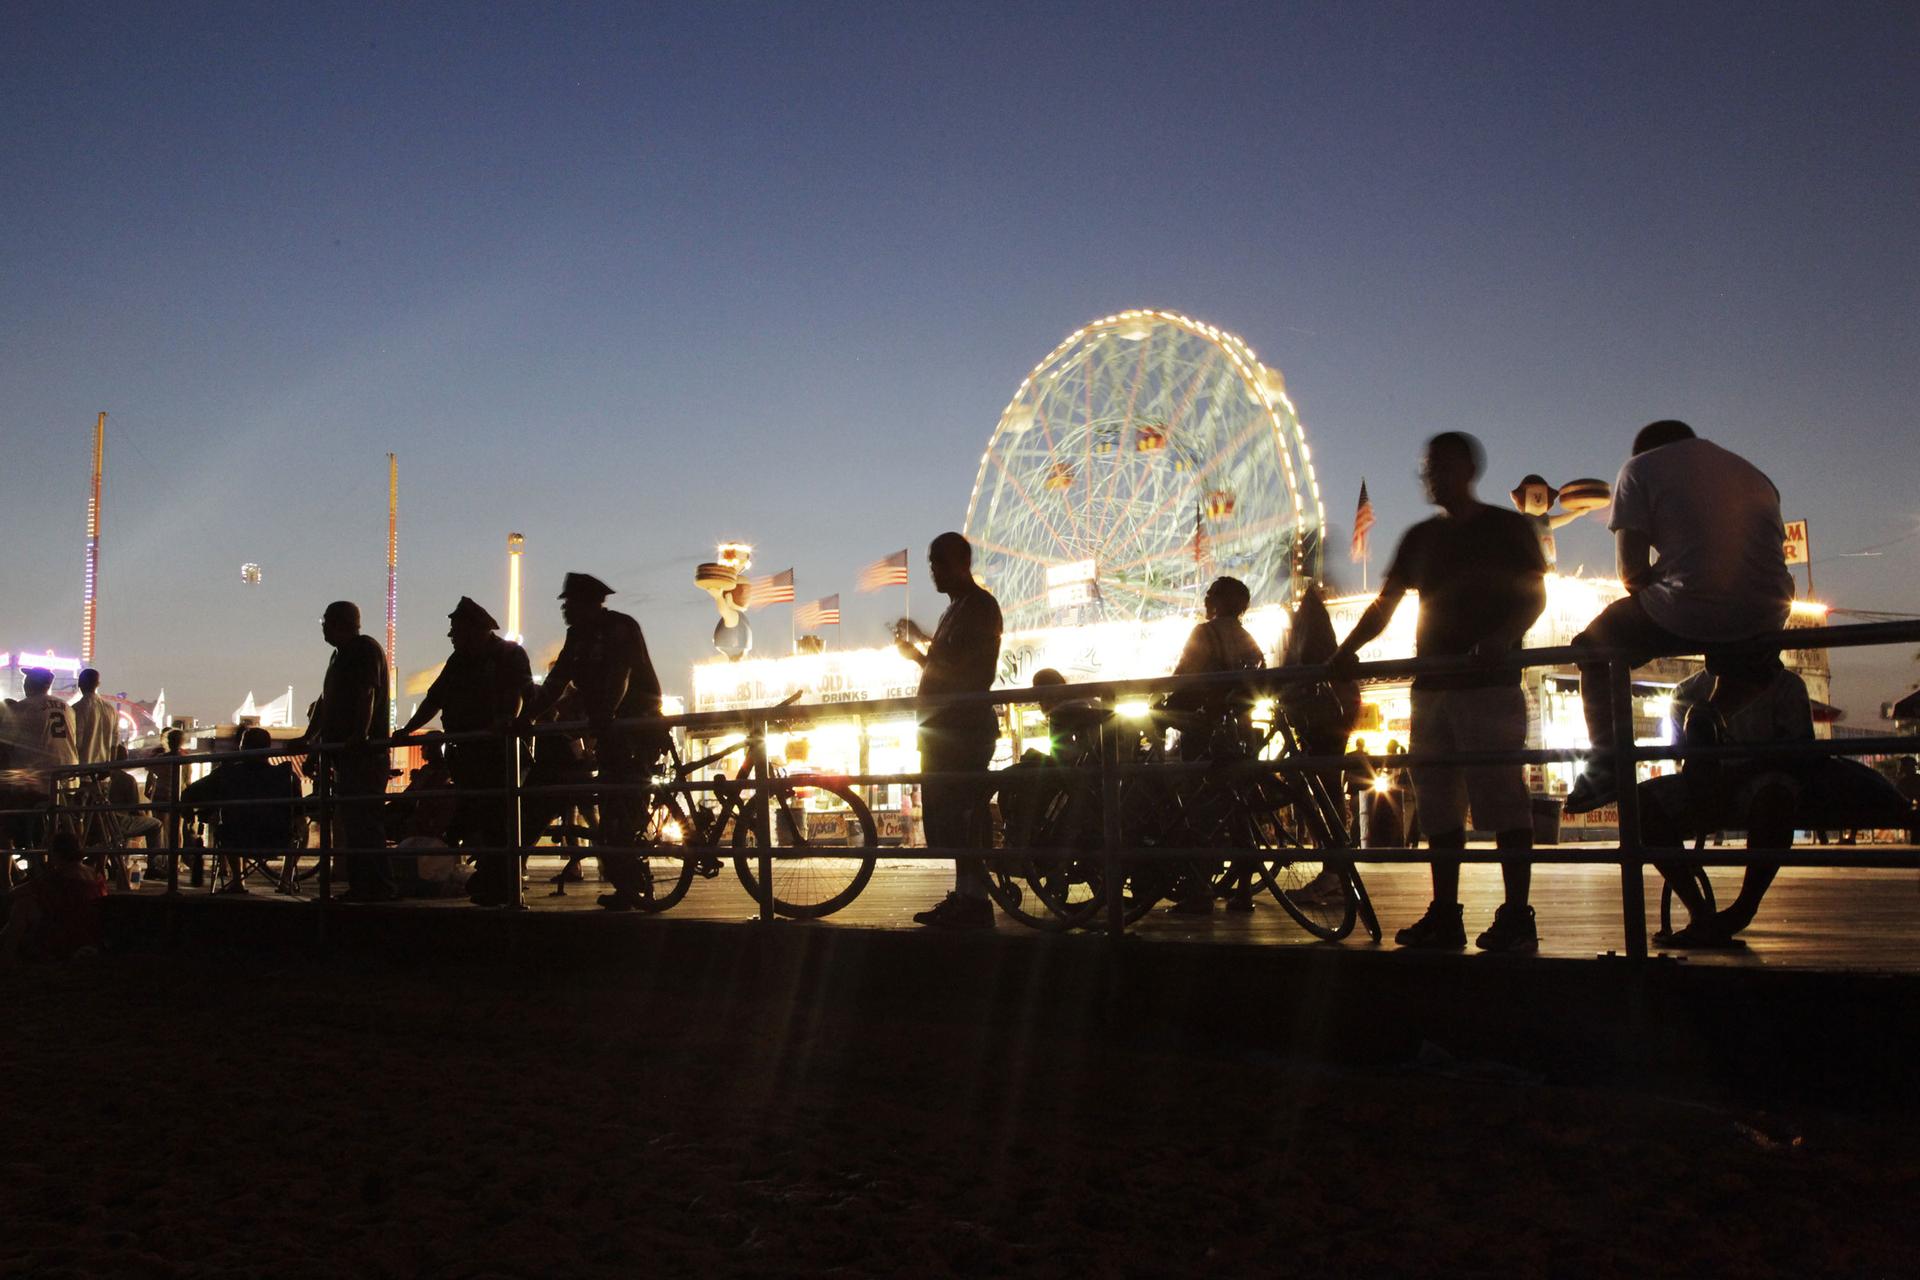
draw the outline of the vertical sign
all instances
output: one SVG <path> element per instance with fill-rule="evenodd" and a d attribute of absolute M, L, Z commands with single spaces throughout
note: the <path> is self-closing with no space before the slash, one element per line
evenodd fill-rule
<path fill-rule="evenodd" d="M 1808 564 L 1810 560 L 1807 524 L 1804 520 L 1785 523 L 1784 559 L 1787 565 Z"/>

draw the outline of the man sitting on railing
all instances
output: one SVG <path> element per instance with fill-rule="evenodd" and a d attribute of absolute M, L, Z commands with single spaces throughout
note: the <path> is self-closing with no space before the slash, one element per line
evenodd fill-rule
<path fill-rule="evenodd" d="M 1656 656 L 1706 652 L 1708 670 L 1721 677 L 1711 697 L 1715 710 L 1725 718 L 1772 678 L 1767 654 L 1712 653 L 1711 648 L 1779 630 L 1787 622 L 1794 585 L 1783 558 L 1784 530 L 1777 489 L 1765 474 L 1742 457 L 1697 436 L 1683 421 L 1661 420 L 1641 429 L 1614 486 L 1609 528 L 1615 532 L 1619 573 L 1629 595 L 1605 608 L 1573 641 L 1575 647 L 1627 650 L 1635 667 Z M 1582 814 L 1613 802 L 1617 796 L 1612 686 L 1606 661 L 1580 663 L 1581 694 L 1592 752 L 1564 807 L 1568 814 Z"/>
<path fill-rule="evenodd" d="M 1513 651 L 1545 606 L 1544 560 L 1532 528 L 1522 515 L 1478 502 L 1473 488 L 1485 460 L 1479 442 L 1465 433 L 1446 432 L 1428 441 L 1421 473 L 1429 498 L 1443 513 L 1417 524 L 1401 538 L 1378 595 L 1328 663 L 1336 676 L 1350 676 L 1358 650 L 1380 634 L 1409 588 L 1420 594 L 1416 657 L 1469 656 L 1498 662 Z M 1487 951 L 1532 951 L 1538 946 L 1530 893 L 1532 837 L 1531 801 L 1520 763 L 1466 767 L 1448 764 L 1415 765 L 1414 786 L 1435 858 L 1431 866 L 1434 898 L 1422 920 L 1395 935 L 1401 947 L 1464 948 L 1457 851 L 1465 848 L 1468 812 L 1481 830 L 1493 830 L 1501 853 L 1506 899 L 1476 944 Z M 1483 670 L 1415 676 L 1412 687 L 1411 754 L 1522 750 L 1529 717 L 1518 668 L 1494 664 Z"/>
<path fill-rule="evenodd" d="M 971 545 L 956 531 L 935 537 L 927 553 L 933 584 L 951 600 L 931 637 L 909 619 L 900 619 L 895 632 L 897 650 L 924 670 L 917 690 L 922 697 L 989 691 L 997 670 L 1002 632 L 1001 610 L 995 598 L 971 576 Z M 981 847 L 986 836 L 984 813 L 990 790 L 986 776 L 1000 728 L 996 708 L 985 704 L 933 707 L 921 712 L 919 742 L 921 771 L 936 774 L 981 774 L 977 782 L 962 776 L 930 779 L 921 788 L 927 844 L 935 848 Z M 995 924 L 985 867 L 979 858 L 956 857 L 956 887 L 939 904 L 914 916 L 916 923 L 943 928 L 991 928 Z"/>

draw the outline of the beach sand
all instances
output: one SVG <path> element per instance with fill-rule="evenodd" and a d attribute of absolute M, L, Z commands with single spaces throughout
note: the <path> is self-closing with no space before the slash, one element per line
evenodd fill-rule
<path fill-rule="evenodd" d="M 924 1011 L 846 1014 L 790 991 L 717 997 L 626 974 L 168 955 L 110 956 L 0 974 L 6 1013 L 0 1080 L 10 1120 L 0 1161 L 0 1274 L 10 1277 L 108 1276 L 439 1277 L 942 1275 L 1892 1274 L 1910 1269 L 1920 1171 L 1913 1114 L 1812 1109 L 1787 1114 L 1604 1088 L 1555 1086 L 1489 1066 L 1449 1076 L 1411 1067 L 1337 1070 L 1266 1055 L 1156 1050 L 1150 1031 L 1118 1044 L 1032 1018 L 989 1034 Z"/>

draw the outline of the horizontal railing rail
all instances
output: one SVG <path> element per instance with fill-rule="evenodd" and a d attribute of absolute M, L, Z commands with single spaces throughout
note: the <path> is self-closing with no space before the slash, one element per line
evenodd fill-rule
<path fill-rule="evenodd" d="M 855 788 L 983 780 L 977 772 L 773 772 L 764 743 L 770 732 L 822 723 L 930 716 L 957 707 L 1037 706 L 1054 711 L 1096 708 L 1080 731 L 1107 744 L 1082 763 L 1051 763 L 1046 778 L 1095 783 L 1103 796 L 1127 779 L 1207 777 L 1226 781 L 1350 770 L 1362 766 L 1394 772 L 1426 766 L 1578 763 L 1594 757 L 1588 748 L 1531 748 L 1501 751 L 1285 756 L 1234 761 L 1124 760 L 1111 744 L 1178 723 L 1151 709 L 1142 717 L 1131 703 L 1176 694 L 1242 694 L 1255 700 L 1280 699 L 1290 686 L 1324 683 L 1335 674 L 1323 664 L 1235 672 L 1119 679 L 1049 687 L 799 705 L 791 703 L 656 716 L 506 726 L 469 732 L 402 735 L 350 743 L 283 741 L 264 748 L 157 755 L 45 769 L 46 801 L 0 809 L 0 817 L 62 813 L 78 819 L 143 812 L 164 813 L 176 851 L 182 822 L 193 811 L 281 807 L 318 817 L 320 901 L 330 904 L 332 858 L 390 851 L 335 845 L 332 829 L 342 807 L 409 799 L 407 791 L 336 795 L 329 762 L 433 742 L 457 749 L 488 744 L 501 751 L 502 786 L 457 788 L 459 799 L 502 801 L 511 810 L 514 844 L 459 849 L 480 859 L 525 854 L 520 808 L 527 799 L 597 799 L 671 792 L 731 799 L 746 817 L 745 798 L 835 783 Z M 1631 778 L 1648 761 L 1814 759 L 1920 752 L 1920 735 L 1743 744 L 1638 743 L 1633 738 L 1628 664 L 1648 656 L 1614 649 L 1559 646 L 1518 650 L 1486 659 L 1416 658 L 1362 662 L 1338 675 L 1371 683 L 1446 674 L 1552 667 L 1606 667 L 1613 701 L 1615 777 Z M 1627 954 L 1646 954 L 1641 868 L 1649 862 L 1686 867 L 1725 867 L 1763 861 L 1783 866 L 1908 868 L 1920 865 L 1920 854 L 1745 848 L 1739 854 L 1647 845 L 1640 838 L 1637 787 L 1621 789 L 1616 844 L 1532 851 L 1530 862 L 1620 866 Z M 542 736 L 570 738 L 618 729 L 655 738 L 677 731 L 685 741 L 708 741 L 738 733 L 740 741 L 698 763 L 744 773 L 700 779 L 683 763 L 677 772 L 538 783 L 523 778 L 528 748 Z M 178 798 L 193 767 L 249 760 L 302 761 L 313 792 L 302 795 L 188 803 Z M 1796 628 L 1714 649 L 1718 652 L 1857 647 L 1920 641 L 1920 621 Z M 991 849 L 893 845 L 864 847 L 892 861 L 1088 856 L 1087 849 Z M 1219 858 L 1231 852 L 1214 846 L 1119 849 L 1114 812 L 1102 811 L 1109 884 L 1116 884 L 1122 863 Z M 86 784 L 124 770 L 171 773 L 166 797 L 143 803 L 112 803 L 84 794 Z M 769 805 L 757 806 L 762 917 L 774 918 Z M 1340 855 L 1368 862 L 1431 861 L 1434 851 L 1372 846 Z M 1442 855 L 1463 862 L 1509 862 L 1509 854 L 1475 849 Z M 261 848 L 209 850 L 246 857 L 283 856 L 289 849 Z M 602 844 L 607 851 L 657 851 L 657 846 Z M 817 856 L 846 858 L 845 848 L 824 847 Z M 168 884 L 177 890 L 177 857 Z M 135 852 L 115 845 L 99 852 Z"/>

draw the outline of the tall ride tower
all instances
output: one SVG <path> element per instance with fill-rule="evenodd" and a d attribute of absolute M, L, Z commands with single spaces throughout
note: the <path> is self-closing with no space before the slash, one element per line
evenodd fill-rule
<path fill-rule="evenodd" d="M 388 665 L 389 722 L 388 730 L 389 736 L 397 730 L 398 722 L 397 654 L 396 650 L 397 622 L 397 456 L 389 453 L 389 524 L 387 544 L 387 581 L 386 646 Z"/>
<path fill-rule="evenodd" d="M 92 667 L 95 655 L 103 471 L 104 465 L 104 430 L 107 414 L 102 410 L 98 415 L 94 435 L 90 495 L 88 507 L 85 573 L 83 588 L 83 613 L 81 655 L 83 666 Z"/>
<path fill-rule="evenodd" d="M 522 562 L 524 539 L 520 533 L 510 532 L 507 539 L 507 566 L 508 578 L 507 601 L 507 639 L 515 644 L 523 643 L 524 638 L 521 632 L 521 606 Z"/>

